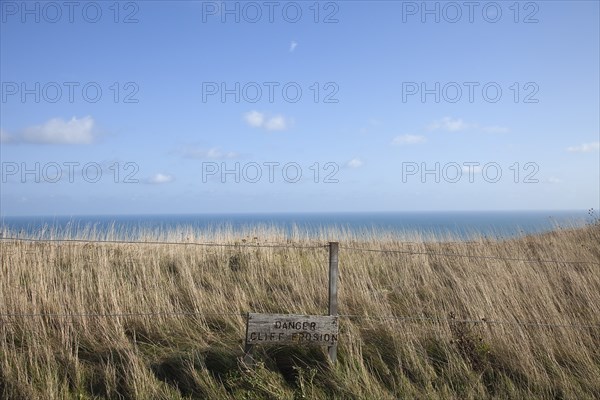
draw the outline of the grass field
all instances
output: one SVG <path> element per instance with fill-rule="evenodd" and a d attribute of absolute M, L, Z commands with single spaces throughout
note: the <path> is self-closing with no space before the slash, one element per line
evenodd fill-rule
<path fill-rule="evenodd" d="M 239 233 L 228 230 L 205 233 L 186 231 L 183 240 L 190 242 L 215 242 L 240 246 L 217 247 L 152 244 L 1 242 L 0 289 L 0 397 L 8 399 L 90 399 L 94 398 L 177 399 L 181 398 L 294 399 L 367 399 L 422 398 L 472 399 L 497 398 L 600 399 L 600 224 L 577 229 L 558 229 L 550 233 L 505 240 L 478 239 L 465 243 L 446 236 L 434 242 L 418 236 L 399 239 L 384 233 L 324 232 L 317 241 L 297 232 L 291 240 L 274 227 Z M 340 241 L 339 311 L 341 316 L 337 365 L 330 365 L 323 348 L 265 347 L 256 350 L 257 367 L 247 369 L 241 363 L 246 312 L 325 314 L 327 307 L 327 240 Z M 147 232 L 145 240 L 182 241 L 181 232 Z M 94 240 L 111 239 L 92 231 L 70 232 L 71 236 Z M 355 249 L 400 250 L 419 254 L 361 251 Z M 285 247 L 248 247 L 249 244 L 281 244 Z M 568 260 L 580 263 L 542 262 L 538 260 Z"/>

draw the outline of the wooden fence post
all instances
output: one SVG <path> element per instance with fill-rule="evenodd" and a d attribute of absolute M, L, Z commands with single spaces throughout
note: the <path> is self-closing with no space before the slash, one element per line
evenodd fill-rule
<path fill-rule="evenodd" d="M 333 316 L 338 314 L 337 303 L 337 292 L 338 270 L 338 256 L 339 242 L 329 242 L 329 315 Z M 328 347 L 328 351 L 329 357 L 332 363 L 336 363 L 337 353 L 337 343 Z"/>

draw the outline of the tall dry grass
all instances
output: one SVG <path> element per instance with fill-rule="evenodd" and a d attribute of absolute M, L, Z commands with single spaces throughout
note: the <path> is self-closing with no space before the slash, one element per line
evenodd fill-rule
<path fill-rule="evenodd" d="M 217 247 L 174 245 L 1 242 L 0 291 L 0 397 L 9 399 L 118 398 L 154 399 L 205 398 L 320 398 L 369 399 L 414 398 L 480 399 L 485 398 L 600 398 L 600 227 L 596 225 L 580 229 L 558 229 L 551 233 L 508 240 L 479 239 L 467 242 L 416 237 L 397 238 L 390 234 L 328 230 L 315 240 L 297 230 L 291 237 L 274 228 L 265 227 L 238 234 L 230 230 L 145 232 L 137 239 L 197 242 L 213 241 L 241 246 Z M 341 330 L 337 365 L 329 365 L 322 348 L 266 347 L 257 350 L 258 366 L 249 370 L 237 361 L 242 354 L 246 312 L 324 314 L 327 304 L 327 249 L 293 247 L 325 244 L 327 240 L 340 240 L 339 313 Z M 65 234 L 95 240 L 122 237 L 123 232 L 103 233 L 91 230 Z M 510 261 L 500 258 L 580 261 L 576 264 Z M 368 252 L 349 248 L 396 250 L 445 255 Z M 292 247 L 247 247 L 243 244 L 287 244 Z M 525 321 L 535 321 L 551 325 L 520 325 Z M 455 257 L 451 254 L 498 258 Z"/>

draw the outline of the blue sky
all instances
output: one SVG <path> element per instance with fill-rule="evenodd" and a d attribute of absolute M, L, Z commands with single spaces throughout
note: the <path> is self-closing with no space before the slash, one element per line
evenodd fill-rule
<path fill-rule="evenodd" d="M 351 211 L 579 209 L 600 208 L 600 84 L 599 1 L 473 2 L 470 9 L 461 2 L 348 1 L 332 2 L 202 2 L 198 1 L 80 2 L 72 9 L 63 3 L 1 1 L 0 13 L 1 149 L 1 215 L 38 215 Z"/>

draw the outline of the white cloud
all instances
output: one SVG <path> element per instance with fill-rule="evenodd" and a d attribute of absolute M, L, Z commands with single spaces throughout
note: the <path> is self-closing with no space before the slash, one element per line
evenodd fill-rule
<path fill-rule="evenodd" d="M 508 133 L 510 130 L 508 128 L 500 126 L 495 125 L 493 126 L 486 126 L 481 129 L 487 133 L 499 133 L 497 134 Z"/>
<path fill-rule="evenodd" d="M 171 175 L 161 173 L 157 173 L 150 178 L 148 179 L 148 183 L 155 184 L 162 184 L 169 183 L 174 181 L 174 177 Z"/>
<path fill-rule="evenodd" d="M 439 130 L 451 132 L 457 132 L 464 131 L 472 129 L 479 129 L 486 133 L 498 134 L 502 133 L 506 133 L 510 131 L 508 128 L 501 126 L 496 125 L 488 126 L 481 126 L 476 123 L 470 123 L 466 122 L 461 118 L 444 117 L 440 120 L 434 121 L 425 128 L 431 131 Z"/>
<path fill-rule="evenodd" d="M 374 118 L 370 118 L 368 121 L 368 125 L 365 127 L 360 128 L 359 132 L 362 134 L 366 134 L 372 132 L 373 128 L 379 127 L 380 126 L 384 124 L 378 119 Z"/>
<path fill-rule="evenodd" d="M 244 115 L 244 119 L 249 126 L 254 127 L 261 127 L 264 123 L 265 118 L 263 114 L 259 112 L 255 111 L 252 111 L 245 114 Z"/>
<path fill-rule="evenodd" d="M 267 120 L 264 126 L 267 130 L 272 131 L 277 131 L 286 130 L 288 126 L 288 123 L 284 117 L 280 115 L 278 115 Z"/>
<path fill-rule="evenodd" d="M 565 149 L 569 152 L 578 153 L 585 153 L 594 152 L 600 150 L 600 142 L 591 142 L 593 143 L 588 143 L 582 144 L 578 146 L 572 146 Z"/>
<path fill-rule="evenodd" d="M 0 143 L 9 143 L 14 140 L 13 139 L 12 135 L 11 135 L 7 132 L 4 130 L 0 128 Z"/>
<path fill-rule="evenodd" d="M 231 159 L 239 157 L 239 154 L 235 152 L 225 152 L 216 147 L 211 148 L 207 150 L 202 149 L 193 147 L 188 147 L 182 150 L 183 156 L 187 158 L 200 159 Z"/>
<path fill-rule="evenodd" d="M 462 168 L 462 172 L 468 174 L 472 173 L 475 174 L 481 173 L 482 168 L 480 167 L 482 166 L 474 165 L 463 165 Z"/>
<path fill-rule="evenodd" d="M 449 117 L 445 117 L 440 120 L 432 122 L 427 128 L 429 130 L 443 130 L 452 132 L 456 132 L 465 130 L 473 126 L 464 122 L 462 118 L 454 119 Z"/>
<path fill-rule="evenodd" d="M 270 117 L 265 116 L 265 114 L 257 111 L 251 111 L 244 114 L 244 119 L 247 124 L 252 127 L 257 128 L 262 128 L 268 131 L 282 131 L 288 129 L 291 122 L 282 115 L 278 115 Z"/>
<path fill-rule="evenodd" d="M 296 48 L 298 44 L 296 41 L 291 41 L 289 49 L 290 52 L 294 52 L 294 51 Z"/>
<path fill-rule="evenodd" d="M 347 162 L 346 166 L 350 168 L 359 168 L 363 166 L 364 164 L 364 162 L 358 158 L 355 158 Z"/>
<path fill-rule="evenodd" d="M 57 144 L 89 144 L 93 142 L 94 138 L 94 118 L 87 116 L 79 119 L 73 116 L 68 122 L 60 118 L 54 118 L 41 125 L 32 126 L 24 129 L 21 135 L 21 140 L 30 143 Z"/>
<path fill-rule="evenodd" d="M 396 137 L 392 140 L 392 144 L 395 145 L 400 145 L 415 144 L 422 143 L 426 141 L 426 137 L 418 135 L 404 134 L 406 135 L 401 135 Z"/>

